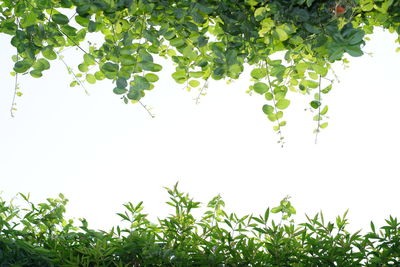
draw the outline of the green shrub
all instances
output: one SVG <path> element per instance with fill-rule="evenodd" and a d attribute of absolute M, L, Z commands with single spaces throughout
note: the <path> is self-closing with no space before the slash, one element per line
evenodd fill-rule
<path fill-rule="evenodd" d="M 61 193 L 57 199 L 47 199 L 46 203 L 35 204 L 29 201 L 29 196 L 19 195 L 27 205 L 22 208 L 0 198 L 0 266 L 400 266 L 400 223 L 393 216 L 386 220 L 386 225 L 377 229 L 371 221 L 371 231 L 365 234 L 359 232 L 351 233 L 346 230 L 347 221 L 346 214 L 337 217 L 335 222 L 325 222 L 322 212 L 302 223 L 295 223 L 291 216 L 296 213 L 288 198 L 284 198 L 278 207 L 267 209 L 263 215 L 238 217 L 234 212 L 229 214 L 224 211 L 224 203 L 220 196 L 214 197 L 208 204 L 202 216 L 195 218 L 192 213 L 194 209 L 200 208 L 200 204 L 178 190 L 176 186 L 167 189 L 171 199 L 166 203 L 174 208 L 174 214 L 170 215 L 154 224 L 142 212 L 142 203 L 135 205 L 131 203 L 124 204 L 125 209 L 124 213 L 117 213 L 128 226 L 117 226 L 108 231 L 90 229 L 85 219 L 80 220 L 81 226 L 76 226 L 73 220 L 64 219 L 65 206 L 68 202 Z M 271 213 L 280 213 L 279 223 L 270 219 Z"/>

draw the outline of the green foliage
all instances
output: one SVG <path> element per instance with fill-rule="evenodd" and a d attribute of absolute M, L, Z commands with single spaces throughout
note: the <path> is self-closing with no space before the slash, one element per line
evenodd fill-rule
<path fill-rule="evenodd" d="M 285 94 L 290 91 L 308 95 L 321 90 L 321 77 L 329 81 L 322 93 L 330 91 L 332 81 L 326 78 L 333 62 L 344 59 L 347 54 L 355 57 L 363 55 L 362 47 L 365 43 L 365 35 L 372 33 L 375 26 L 383 27 L 391 32 L 400 33 L 400 2 L 392 0 L 328 0 L 324 1 L 308 0 L 245 0 L 241 1 L 223 0 L 216 1 L 162 0 L 72 0 L 55 1 L 51 0 L 5 0 L 0 2 L 0 32 L 12 36 L 11 44 L 17 49 L 14 71 L 21 74 L 29 73 L 34 77 L 41 77 L 43 72 L 51 66 L 47 60 L 54 60 L 66 47 L 77 47 L 83 54 L 83 62 L 77 66 L 79 71 L 71 85 L 82 84 L 80 77 L 92 84 L 98 80 L 109 79 L 118 83 L 114 91 L 126 103 L 140 101 L 159 78 L 155 73 L 163 68 L 154 61 L 160 57 L 169 58 L 177 66 L 172 76 L 178 84 L 184 84 L 188 89 L 199 88 L 201 95 L 209 79 L 238 79 L 247 64 L 252 67 L 251 76 L 255 83 L 249 89 L 265 96 L 266 102 L 274 108 L 274 115 L 266 112 L 269 119 L 275 122 L 279 134 L 281 128 L 286 122 L 281 121 L 282 110 L 290 106 Z M 318 131 L 322 117 L 318 108 L 323 103 L 321 98 L 311 102 L 311 107 L 318 110 Z M 103 40 L 98 44 L 88 42 L 88 48 L 82 46 L 83 41 L 90 40 L 93 32 Z"/>
<path fill-rule="evenodd" d="M 172 207 L 172 213 L 164 219 L 159 219 L 156 224 L 149 221 L 143 211 L 142 202 L 135 205 L 131 203 L 124 204 L 125 211 L 116 214 L 122 219 L 124 226 L 117 226 L 108 231 L 90 229 L 85 219 L 80 219 L 81 225 L 76 226 L 74 221 L 65 219 L 64 214 L 67 201 L 61 193 L 57 199 L 47 199 L 46 203 L 33 204 L 26 195 L 19 195 L 25 203 L 22 208 L 0 198 L 0 266 L 7 266 L 389 266 L 396 266 L 400 264 L 400 221 L 390 216 L 385 225 L 378 229 L 371 221 L 371 230 L 365 234 L 348 232 L 345 227 L 348 223 L 346 218 L 347 212 L 342 216 L 338 216 L 334 222 L 326 222 L 322 212 L 307 218 L 306 222 L 296 224 L 292 218 L 296 211 L 287 197 L 282 200 L 279 206 L 266 210 L 264 214 L 257 216 L 250 215 L 242 216 L 224 211 L 225 204 L 220 196 L 214 197 L 203 210 L 201 217 L 194 217 L 193 212 L 201 207 L 200 203 L 195 201 L 187 194 L 180 192 L 176 185 L 172 188 L 166 188 L 170 198 L 167 204 Z M 273 218 L 275 213 L 281 216 L 278 224 Z"/>

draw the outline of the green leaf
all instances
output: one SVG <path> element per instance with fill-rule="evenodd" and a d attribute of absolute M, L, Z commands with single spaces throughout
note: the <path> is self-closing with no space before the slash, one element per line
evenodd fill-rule
<path fill-rule="evenodd" d="M 256 9 L 254 13 L 254 16 L 258 22 L 259 21 L 262 20 L 264 17 L 264 15 L 267 9 L 264 7 L 260 7 Z"/>
<path fill-rule="evenodd" d="M 35 78 L 39 78 L 42 77 L 42 71 L 38 70 L 32 70 L 30 73 L 31 76 Z"/>
<path fill-rule="evenodd" d="M 149 53 L 144 49 L 140 49 L 139 51 L 139 55 L 142 61 L 153 62 L 153 58 L 151 54 Z"/>
<path fill-rule="evenodd" d="M 162 66 L 158 64 L 152 62 L 146 61 L 140 61 L 138 65 L 144 70 L 153 72 L 157 72 L 161 70 L 162 68 Z"/>
<path fill-rule="evenodd" d="M 330 52 L 329 59 L 330 60 L 332 61 L 339 60 L 343 57 L 344 49 L 341 47 L 336 47 L 338 48 L 329 49 L 329 54 Z"/>
<path fill-rule="evenodd" d="M 314 100 L 310 102 L 310 106 L 315 109 L 318 109 L 320 107 L 321 103 L 318 101 Z"/>
<path fill-rule="evenodd" d="M 190 71 L 189 76 L 195 78 L 200 78 L 204 76 L 205 72 L 203 71 L 197 71 L 195 72 L 191 72 Z"/>
<path fill-rule="evenodd" d="M 149 89 L 150 85 L 149 81 L 145 78 L 141 76 L 135 76 L 133 81 L 132 88 L 140 91 Z"/>
<path fill-rule="evenodd" d="M 286 69 L 287 68 L 283 65 L 278 65 L 274 66 L 271 70 L 270 75 L 273 76 L 277 77 L 278 78 L 282 78 L 284 73 Z"/>
<path fill-rule="evenodd" d="M 97 72 L 96 71 L 94 75 L 96 79 L 97 80 L 101 80 L 105 79 L 105 77 L 103 73 L 104 72 L 98 71 Z"/>
<path fill-rule="evenodd" d="M 29 12 L 29 13 L 25 15 L 21 21 L 21 27 L 25 28 L 36 24 L 37 22 L 37 17 L 35 13 L 33 12 Z"/>
<path fill-rule="evenodd" d="M 365 32 L 361 30 L 356 30 L 358 31 L 354 31 L 354 33 L 347 39 L 350 45 L 354 45 L 358 44 L 363 41 L 363 40 L 365 33 Z"/>
<path fill-rule="evenodd" d="M 40 59 L 38 59 L 32 66 L 35 70 L 42 71 L 46 70 L 50 68 L 50 64 L 46 59 L 42 58 Z"/>
<path fill-rule="evenodd" d="M 291 214 L 296 214 L 296 211 L 294 207 L 293 206 L 289 206 L 288 209 L 288 213 Z"/>
<path fill-rule="evenodd" d="M 23 61 L 19 61 L 14 64 L 14 68 L 13 68 L 16 73 L 24 73 L 31 68 L 32 64 L 32 63 L 26 60 L 21 60 Z"/>
<path fill-rule="evenodd" d="M 97 27 L 97 23 L 90 20 L 88 26 L 88 32 L 95 32 Z"/>
<path fill-rule="evenodd" d="M 254 91 L 260 94 L 263 94 L 267 92 L 269 88 L 268 85 L 262 82 L 258 82 L 253 85 L 253 87 Z"/>
<path fill-rule="evenodd" d="M 322 90 L 321 92 L 325 94 L 329 93 L 332 88 L 332 84 L 329 85 Z"/>
<path fill-rule="evenodd" d="M 77 34 L 77 29 L 68 25 L 64 25 L 60 27 L 63 33 L 68 36 L 71 37 L 75 37 Z"/>
<path fill-rule="evenodd" d="M 150 82 L 153 83 L 159 80 L 159 78 L 156 74 L 150 73 L 146 73 L 144 77 Z"/>
<path fill-rule="evenodd" d="M 301 75 L 305 74 L 304 73 L 308 68 L 308 64 L 303 62 L 301 62 L 295 65 L 295 67 L 296 71 Z"/>
<path fill-rule="evenodd" d="M 318 121 L 322 120 L 322 117 L 318 114 L 314 116 L 313 119 L 314 121 Z"/>
<path fill-rule="evenodd" d="M 367 12 L 373 10 L 374 6 L 374 0 L 360 0 L 360 4 L 362 11 Z"/>
<path fill-rule="evenodd" d="M 314 80 L 317 80 L 319 77 L 317 73 L 313 72 L 308 72 L 309 77 Z"/>
<path fill-rule="evenodd" d="M 96 63 L 96 62 L 93 56 L 89 54 L 85 53 L 83 56 L 84 62 L 85 64 L 90 65 L 95 65 Z"/>
<path fill-rule="evenodd" d="M 289 35 L 284 30 L 280 28 L 276 28 L 273 32 L 273 36 L 277 39 L 281 41 L 284 41 L 288 39 L 289 37 Z"/>
<path fill-rule="evenodd" d="M 199 86 L 200 84 L 200 82 L 196 80 L 190 80 L 189 83 L 190 86 L 194 88 Z"/>
<path fill-rule="evenodd" d="M 268 114 L 267 118 L 268 116 L 268 119 L 272 122 L 276 122 L 274 121 L 278 120 L 278 118 L 276 114 L 274 113 L 270 113 L 272 114 Z"/>
<path fill-rule="evenodd" d="M 208 41 L 208 38 L 204 36 L 202 36 L 202 35 L 198 37 L 197 41 L 198 47 L 205 47 L 203 46 L 207 45 Z"/>
<path fill-rule="evenodd" d="M 142 96 L 142 92 L 140 91 L 134 90 L 130 90 L 127 95 L 128 99 L 135 101 L 140 100 L 140 99 Z"/>
<path fill-rule="evenodd" d="M 118 78 L 116 82 L 117 88 L 126 88 L 128 84 L 127 80 L 123 78 L 119 77 L 121 78 Z"/>
<path fill-rule="evenodd" d="M 167 55 L 171 57 L 174 56 L 176 56 L 176 51 L 172 49 L 168 49 L 167 51 Z"/>
<path fill-rule="evenodd" d="M 321 65 L 317 64 L 312 64 L 311 67 L 315 72 L 323 77 L 325 77 L 326 76 L 328 72 L 328 68 L 325 67 Z"/>
<path fill-rule="evenodd" d="M 55 23 L 60 24 L 62 25 L 70 23 L 69 22 L 69 21 L 68 17 L 62 14 L 55 14 L 51 16 L 52 19 Z"/>
<path fill-rule="evenodd" d="M 80 25 L 84 27 L 88 27 L 89 25 L 90 19 L 88 18 L 77 15 L 76 17 L 75 15 L 75 21 Z"/>
<path fill-rule="evenodd" d="M 87 72 L 88 70 L 88 65 L 84 63 L 82 63 L 78 65 L 78 69 L 82 72 Z"/>
<path fill-rule="evenodd" d="M 46 59 L 53 60 L 57 59 L 57 54 L 53 51 L 53 47 L 51 46 L 47 46 L 42 49 L 42 54 Z"/>
<path fill-rule="evenodd" d="M 242 71 L 242 66 L 238 64 L 234 64 L 229 66 L 229 77 L 236 79 L 237 79 Z"/>
<path fill-rule="evenodd" d="M 273 99 L 273 94 L 269 92 L 265 93 L 265 99 L 270 101 L 271 100 Z"/>
<path fill-rule="evenodd" d="M 132 66 L 136 64 L 137 62 L 137 60 L 135 56 L 131 55 L 123 55 L 119 57 L 121 58 L 120 59 L 121 65 L 126 66 Z"/>
<path fill-rule="evenodd" d="M 251 71 L 251 77 L 255 79 L 259 80 L 263 78 L 267 75 L 267 72 L 265 68 L 256 68 Z"/>
<path fill-rule="evenodd" d="M 172 77 L 175 81 L 179 82 L 177 81 L 185 80 L 183 81 L 184 83 L 187 79 L 187 75 L 185 71 L 183 70 L 179 70 L 173 73 L 172 72 Z"/>
<path fill-rule="evenodd" d="M 271 212 L 274 213 L 278 213 L 282 211 L 282 207 L 280 205 L 279 207 L 275 207 L 271 209 Z"/>
<path fill-rule="evenodd" d="M 313 25 L 312 25 L 308 23 L 304 23 L 304 27 L 307 31 L 311 33 L 318 34 L 322 31 L 321 30 Z"/>
<path fill-rule="evenodd" d="M 322 123 L 320 126 L 320 128 L 324 129 L 325 128 L 328 126 L 328 122 L 324 122 L 326 123 Z"/>
<path fill-rule="evenodd" d="M 290 100 L 286 99 L 279 99 L 281 100 L 277 101 L 276 106 L 277 108 L 282 110 L 287 108 L 290 104 Z"/>
<path fill-rule="evenodd" d="M 345 49 L 348 54 L 354 57 L 359 57 L 363 55 L 363 52 L 360 47 L 356 45 L 357 46 L 347 46 Z"/>
<path fill-rule="evenodd" d="M 188 58 L 190 60 L 194 60 L 196 59 L 198 55 L 197 54 L 192 46 L 187 46 L 182 50 L 181 50 L 184 57 Z"/>
<path fill-rule="evenodd" d="M 303 83 L 306 87 L 313 88 L 317 88 L 319 87 L 319 83 L 315 81 L 309 80 L 304 80 Z"/>
<path fill-rule="evenodd" d="M 266 104 L 265 105 L 264 104 L 262 108 L 263 112 L 267 115 L 270 115 L 274 113 L 274 109 L 275 110 L 273 106 Z"/>
<path fill-rule="evenodd" d="M 170 41 L 171 46 L 178 47 L 180 47 L 184 45 L 185 43 L 184 39 L 180 38 L 175 38 L 171 40 Z"/>
<path fill-rule="evenodd" d="M 119 68 L 118 64 L 113 63 L 109 62 L 107 62 L 101 66 L 101 70 L 106 73 L 109 72 L 114 73 L 118 72 Z"/>
<path fill-rule="evenodd" d="M 320 113 L 321 115 L 325 115 L 328 111 L 328 105 L 326 105 L 322 110 Z"/>
<path fill-rule="evenodd" d="M 118 95 L 125 94 L 128 90 L 124 88 L 119 88 L 117 87 L 113 89 L 113 92 Z"/>
<path fill-rule="evenodd" d="M 94 75 L 92 74 L 87 74 L 86 77 L 86 81 L 91 84 L 95 84 L 96 83 L 96 79 Z"/>

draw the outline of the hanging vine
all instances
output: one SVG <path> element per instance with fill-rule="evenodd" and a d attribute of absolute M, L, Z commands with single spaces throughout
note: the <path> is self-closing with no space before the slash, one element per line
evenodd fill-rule
<path fill-rule="evenodd" d="M 320 123 L 321 119 L 328 111 L 328 106 L 321 107 L 321 95 L 330 91 L 332 84 L 322 90 L 321 81 L 326 80 L 331 70 L 331 64 L 344 59 L 345 54 L 356 57 L 364 55 L 362 50 L 367 34 L 371 34 L 376 26 L 400 33 L 400 1 L 387 0 L 200 0 L 12 0 L 1 0 L 0 5 L 0 32 L 12 36 L 11 43 L 17 50 L 14 74 L 18 79 L 18 74 L 29 74 L 36 78 L 42 77 L 44 71 L 50 68 L 50 62 L 58 58 L 57 53 L 69 47 L 76 47 L 83 56 L 83 62 L 77 66 L 80 73 L 73 72 L 75 81 L 80 77 L 92 84 L 104 79 L 112 80 L 117 85 L 113 90 L 125 103 L 140 102 L 148 90 L 155 88 L 155 84 L 159 79 L 157 72 L 162 71 L 162 66 L 155 62 L 153 55 L 171 59 L 177 66 L 172 76 L 176 82 L 190 89 L 204 85 L 199 91 L 201 96 L 208 85 L 209 78 L 216 80 L 225 79 L 238 79 L 248 64 L 252 67 L 251 75 L 255 82 L 249 89 L 264 96 L 267 102 L 262 109 L 269 119 L 277 123 L 274 127 L 279 136 L 279 142 L 283 143 L 282 127 L 286 125 L 283 112 L 290 104 L 287 93 L 298 93 L 308 96 L 314 94 L 314 99 L 309 103 L 318 113 L 316 134 L 327 126 L 327 122 Z M 87 50 L 81 43 L 90 40 L 93 33 L 103 37 L 100 46 L 90 43 Z"/>

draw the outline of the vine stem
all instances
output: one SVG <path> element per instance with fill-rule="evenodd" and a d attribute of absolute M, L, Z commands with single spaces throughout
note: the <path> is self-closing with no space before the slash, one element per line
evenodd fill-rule
<path fill-rule="evenodd" d="M 15 74 L 15 79 L 14 92 L 11 106 L 10 111 L 11 117 L 14 117 L 14 112 L 16 103 L 15 102 L 18 86 L 18 73 Z M 18 54 L 17 52 L 17 56 L 18 58 Z"/>
<path fill-rule="evenodd" d="M 16 98 L 18 87 L 18 74 L 19 73 L 15 72 L 15 77 L 14 92 L 11 105 L 10 112 L 11 117 L 14 117 L 14 112 L 16 104 Z M 17 53 L 16 55 L 18 61 L 19 56 L 19 52 L 17 47 Z M 19 19 L 17 19 L 17 24 L 19 28 Z"/>
<path fill-rule="evenodd" d="M 155 118 L 155 115 L 151 113 L 151 112 L 147 107 L 147 106 L 143 104 L 139 99 L 138 102 L 138 103 L 142 104 L 141 105 L 147 112 L 152 118 Z"/>
<path fill-rule="evenodd" d="M 282 142 L 281 147 L 283 147 L 283 138 L 280 126 L 280 120 L 276 115 L 278 111 L 276 106 L 276 102 L 274 94 L 272 92 L 272 99 L 274 107 L 275 115 L 275 116 L 277 120 L 279 129 L 278 133 L 280 140 L 278 141 Z M 265 61 L 267 75 L 267 79 L 270 90 L 273 92 L 272 87 L 272 81 L 271 83 L 268 67 L 269 67 L 267 61 Z"/>
<path fill-rule="evenodd" d="M 81 81 L 76 75 L 74 71 L 70 68 L 63 58 L 63 56 L 61 56 L 57 51 L 56 53 L 58 57 L 66 67 L 69 72 L 73 75 L 75 80 L 84 90 L 87 95 L 89 95 L 89 93 L 82 82 Z"/>
<path fill-rule="evenodd" d="M 207 88 L 208 88 L 208 77 L 206 81 L 205 79 L 205 82 L 201 89 L 200 89 L 199 93 L 196 98 L 195 100 L 197 105 L 198 104 L 200 103 L 200 99 L 202 95 L 204 90 Z"/>
<path fill-rule="evenodd" d="M 145 25 L 145 14 L 143 10 L 143 13 L 141 17 L 141 24 L 140 35 L 143 36 L 143 33 Z M 140 49 L 142 45 L 141 40 L 139 40 L 139 42 L 138 46 L 136 50 L 136 52 L 135 65 L 134 63 L 135 69 L 136 69 L 138 61 L 138 57 L 139 49 Z M 156 117 L 155 116 L 155 115 L 151 113 L 151 112 L 147 107 L 147 106 L 142 103 L 139 98 L 139 100 L 137 100 L 141 105 L 147 112 L 150 116 L 152 118 Z"/>
<path fill-rule="evenodd" d="M 318 100 L 320 104 L 318 107 L 318 122 L 316 131 L 315 140 L 315 144 L 317 144 L 319 131 L 320 131 L 321 114 L 321 78 L 322 80 L 321 75 L 319 75 L 319 79 L 318 96 Z"/>

